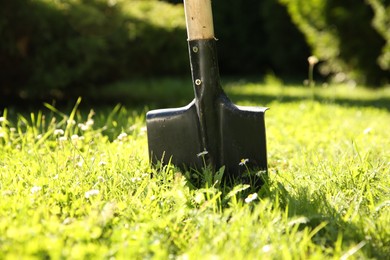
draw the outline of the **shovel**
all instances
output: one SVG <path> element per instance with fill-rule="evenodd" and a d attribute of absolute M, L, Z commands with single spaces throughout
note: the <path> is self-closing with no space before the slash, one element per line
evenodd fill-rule
<path fill-rule="evenodd" d="M 188 44 L 192 78 L 195 99 L 185 107 L 153 110 L 146 113 L 147 135 L 150 160 L 153 166 L 160 162 L 164 165 L 171 163 L 185 170 L 199 170 L 208 165 L 217 170 L 224 166 L 226 175 L 232 178 L 239 177 L 249 169 L 267 171 L 266 141 L 264 115 L 267 108 L 261 107 L 249 107 L 237 106 L 232 103 L 222 89 L 220 82 L 212 15 L 211 0 L 185 0 L 184 4 L 188 39 Z"/>

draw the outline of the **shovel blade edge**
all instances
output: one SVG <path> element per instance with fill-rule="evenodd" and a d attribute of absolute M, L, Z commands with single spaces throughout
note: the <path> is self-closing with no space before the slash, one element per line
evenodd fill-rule
<path fill-rule="evenodd" d="M 154 165 L 160 162 L 165 165 L 170 162 L 179 167 L 186 169 L 191 168 L 200 169 L 202 166 L 202 160 L 196 155 L 203 150 L 199 130 L 199 122 L 194 101 L 187 106 L 179 108 L 161 109 L 149 111 L 146 115 L 146 120 L 149 152 L 150 160 Z"/>

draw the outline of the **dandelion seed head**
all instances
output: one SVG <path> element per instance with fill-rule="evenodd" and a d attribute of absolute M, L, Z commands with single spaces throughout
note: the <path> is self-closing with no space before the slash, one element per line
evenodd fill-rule
<path fill-rule="evenodd" d="M 318 63 L 319 61 L 317 57 L 315 56 L 309 56 L 308 59 L 308 63 L 313 66 L 314 65 Z"/>

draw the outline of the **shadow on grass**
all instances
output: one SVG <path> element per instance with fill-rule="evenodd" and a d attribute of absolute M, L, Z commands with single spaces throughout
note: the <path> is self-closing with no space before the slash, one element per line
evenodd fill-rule
<path fill-rule="evenodd" d="M 381 246 L 381 241 L 368 237 L 365 231 L 365 225 L 358 226 L 349 221 L 345 221 L 341 212 L 331 205 L 323 192 L 319 190 L 311 194 L 307 188 L 300 188 L 293 194 L 288 191 L 282 183 L 276 183 L 277 189 L 270 190 L 267 182 L 262 189 L 262 196 L 268 197 L 274 201 L 279 200 L 280 206 L 283 210 L 288 210 L 288 214 L 289 218 L 294 219 L 300 224 L 300 228 L 308 227 L 312 230 L 324 223 L 324 227 L 315 234 L 312 239 L 314 243 L 324 244 L 329 247 L 336 248 L 340 234 L 342 234 L 342 242 L 347 248 L 351 248 L 361 246 L 358 250 L 363 250 L 365 256 L 370 258 L 385 259 L 388 257 L 388 246 Z"/>

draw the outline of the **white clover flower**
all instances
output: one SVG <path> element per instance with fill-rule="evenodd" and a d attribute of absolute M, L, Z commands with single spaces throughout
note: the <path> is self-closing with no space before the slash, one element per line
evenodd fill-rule
<path fill-rule="evenodd" d="M 84 163 L 83 160 L 81 160 L 76 164 L 80 169 L 82 167 Z"/>
<path fill-rule="evenodd" d="M 257 199 L 258 197 L 257 193 L 255 193 L 248 195 L 249 196 L 245 199 L 245 203 L 249 203 Z"/>
<path fill-rule="evenodd" d="M 272 248 L 272 246 L 268 244 L 266 246 L 265 244 L 262 248 L 262 251 L 265 253 L 269 252 Z"/>
<path fill-rule="evenodd" d="M 89 129 L 89 126 L 85 124 L 79 123 L 78 126 L 82 131 L 85 131 Z"/>
<path fill-rule="evenodd" d="M 53 136 L 64 135 L 64 130 L 60 129 L 55 129 L 53 133 L 55 135 Z"/>
<path fill-rule="evenodd" d="M 208 151 L 204 150 L 206 151 L 201 152 L 197 154 L 197 157 L 202 157 L 208 154 Z"/>
<path fill-rule="evenodd" d="M 40 134 L 36 136 L 37 141 L 38 140 L 42 138 L 42 135 Z"/>
<path fill-rule="evenodd" d="M 90 127 L 94 125 L 94 120 L 90 118 L 90 120 L 89 118 L 85 124 L 86 126 Z"/>
<path fill-rule="evenodd" d="M 77 121 L 68 119 L 67 122 L 68 125 L 74 125 L 77 123 L 75 122 Z"/>
<path fill-rule="evenodd" d="M 74 141 L 75 141 L 79 140 L 79 136 L 76 134 L 75 134 L 71 136 L 71 140 Z"/>
<path fill-rule="evenodd" d="M 67 137 L 66 136 L 62 136 L 57 139 L 61 142 L 63 142 L 67 140 Z"/>
<path fill-rule="evenodd" d="M 145 126 L 141 127 L 140 132 L 141 135 L 146 133 L 147 132 L 147 128 L 148 127 Z"/>
<path fill-rule="evenodd" d="M 246 158 L 247 159 L 241 159 L 240 163 L 238 164 L 241 166 L 247 165 L 245 164 L 250 160 Z"/>
<path fill-rule="evenodd" d="M 363 132 L 365 135 L 369 134 L 372 130 L 372 128 L 368 127 L 370 128 L 366 128 Z"/>
<path fill-rule="evenodd" d="M 131 179 L 131 180 L 133 183 L 141 181 L 141 178 L 139 177 L 134 177 L 132 178 Z"/>
<path fill-rule="evenodd" d="M 90 190 L 86 192 L 85 193 L 85 198 L 87 198 L 87 199 L 93 196 L 95 196 L 99 194 L 99 190 L 95 189 L 91 189 L 93 190 Z"/>
<path fill-rule="evenodd" d="M 126 133 L 122 133 L 116 138 L 120 141 L 122 141 L 127 138 L 127 134 Z"/>
<path fill-rule="evenodd" d="M 5 122 L 6 122 L 6 118 L 4 117 L 0 117 L 0 123 Z"/>
<path fill-rule="evenodd" d="M 103 166 L 107 165 L 107 162 L 103 161 L 100 161 L 99 164 L 99 166 Z"/>
<path fill-rule="evenodd" d="M 31 193 L 33 194 L 38 192 L 43 189 L 41 188 L 43 187 L 38 186 L 33 186 L 30 190 Z"/>

